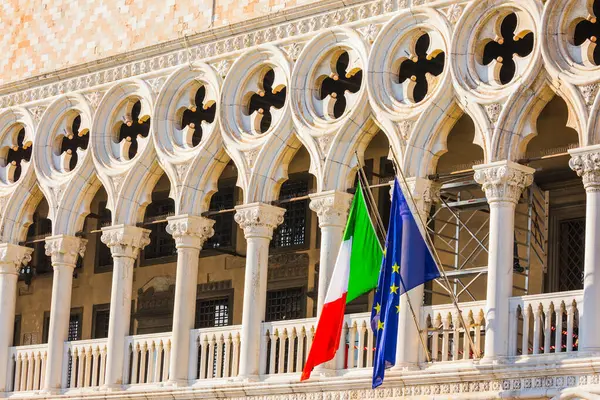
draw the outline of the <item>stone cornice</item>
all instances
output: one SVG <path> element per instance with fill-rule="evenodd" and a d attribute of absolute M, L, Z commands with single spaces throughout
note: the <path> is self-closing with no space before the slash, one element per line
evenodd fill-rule
<path fill-rule="evenodd" d="M 481 184 L 489 203 L 500 202 L 509 202 L 515 204 L 518 202 L 523 190 L 533 182 L 533 177 L 534 169 L 521 165 L 511 161 L 500 161 L 492 163 L 474 166 L 474 178 L 477 183 Z"/>
<path fill-rule="evenodd" d="M 271 239 L 274 229 L 283 222 L 284 218 L 285 209 L 274 206 L 261 203 L 253 203 L 235 207 L 236 213 L 234 218 L 243 230 L 246 238 L 266 238 Z"/>
<path fill-rule="evenodd" d="M 309 39 L 311 33 L 347 24 L 356 25 L 365 25 L 375 23 L 372 19 L 409 7 L 409 0 L 379 0 L 375 1 L 353 0 L 326 0 L 269 14 L 264 16 L 190 35 L 137 50 L 50 72 L 41 75 L 0 86 L 0 109 L 27 103 L 36 102 L 70 92 L 88 90 L 92 92 L 100 86 L 132 77 L 154 76 L 169 73 L 174 68 L 198 61 L 216 63 L 222 58 L 237 56 L 242 51 L 266 43 L 291 45 L 296 42 Z M 462 0 L 445 0 L 443 1 L 431 1 L 427 4 L 451 10 L 451 5 L 466 2 Z"/>
<path fill-rule="evenodd" d="M 59 235 L 46 238 L 45 249 L 46 255 L 51 257 L 53 267 L 58 265 L 63 266 L 68 266 L 75 268 L 79 256 L 83 257 L 86 249 L 87 240 L 74 236 Z"/>
<path fill-rule="evenodd" d="M 309 208 L 317 213 L 320 228 L 327 226 L 345 226 L 348 213 L 353 196 L 347 193 L 338 191 L 329 191 L 325 192 L 319 193 L 309 195 L 310 199 Z"/>
<path fill-rule="evenodd" d="M 585 190 L 589 192 L 595 192 L 600 191 L 600 145 L 596 145 L 569 150 L 571 157 L 569 164 L 570 168 L 574 171 L 582 178 Z"/>
<path fill-rule="evenodd" d="M 22 265 L 25 265 L 31 261 L 33 250 L 32 248 L 5 243 L 0 244 L 0 274 L 12 274 L 17 275 Z"/>
<path fill-rule="evenodd" d="M 102 229 L 101 241 L 109 247 L 114 258 L 115 257 L 126 257 L 136 259 L 140 250 L 150 243 L 149 236 L 150 232 L 149 230 L 133 226 L 123 225 L 116 225 L 103 228 Z"/>
<path fill-rule="evenodd" d="M 196 216 L 182 215 L 180 216 L 168 217 L 167 232 L 171 234 L 175 240 L 177 248 L 184 248 L 188 247 L 200 249 L 204 245 L 205 241 L 212 237 L 214 233 L 213 225 L 215 224 L 215 220 L 203 217 Z"/>

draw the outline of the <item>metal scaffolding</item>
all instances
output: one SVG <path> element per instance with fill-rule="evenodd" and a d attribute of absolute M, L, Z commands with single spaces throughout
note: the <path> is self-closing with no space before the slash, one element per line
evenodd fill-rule
<path fill-rule="evenodd" d="M 480 185 L 473 180 L 472 172 L 467 176 L 451 176 L 441 185 L 441 202 L 433 206 L 428 223 L 428 231 L 432 236 L 444 270 L 453 285 L 452 290 L 457 297 L 466 296 L 466 300 L 482 300 L 486 294 L 472 290 L 476 282 L 486 275 L 488 271 L 489 206 Z M 545 272 L 547 263 L 548 194 L 534 184 L 525 190 L 516 208 L 515 227 L 514 286 L 514 295 L 525 295 L 529 293 L 531 268 L 539 268 Z M 448 296 L 434 284 L 428 292 Z"/>

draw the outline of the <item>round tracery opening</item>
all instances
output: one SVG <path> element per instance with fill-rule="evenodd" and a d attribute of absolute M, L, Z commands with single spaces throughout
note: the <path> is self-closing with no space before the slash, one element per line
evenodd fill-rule
<path fill-rule="evenodd" d="M 526 30 L 518 31 L 518 16 L 513 12 L 505 16 L 500 25 L 500 30 L 494 38 L 487 38 L 482 41 L 483 49 L 479 60 L 482 66 L 487 67 L 486 76 L 482 77 L 485 80 L 503 85 L 510 83 L 515 78 L 520 60 L 528 56 L 532 53 L 534 44 L 534 36 L 533 32 Z"/>
<path fill-rule="evenodd" d="M 425 33 L 418 38 L 414 47 L 414 55 L 401 62 L 398 74 L 399 84 L 407 84 L 406 91 L 407 96 L 413 103 L 418 103 L 425 99 L 427 95 L 433 87 L 437 78 L 443 72 L 445 63 L 445 55 L 444 51 L 437 49 L 429 52 L 431 41 L 429 34 Z"/>
<path fill-rule="evenodd" d="M 197 89 L 190 105 L 183 111 L 181 119 L 182 139 L 185 146 L 190 147 L 196 147 L 202 140 L 203 131 L 207 125 L 213 123 L 216 115 L 216 102 L 211 99 L 207 99 L 207 91 L 204 85 Z"/>
<path fill-rule="evenodd" d="M 573 34 L 573 45 L 580 47 L 585 61 L 596 66 L 600 66 L 600 48 L 598 48 L 597 43 L 598 39 L 600 39 L 600 21 L 598 21 L 597 16 L 600 15 L 600 0 L 595 0 L 592 5 L 590 12 L 586 18 L 582 18 L 577 20 Z"/>
<path fill-rule="evenodd" d="M 136 99 L 130 99 L 125 102 L 124 113 L 121 118 L 123 119 L 118 125 L 117 143 L 119 144 L 119 157 L 123 160 L 130 160 L 134 158 L 138 151 L 141 144 L 147 141 L 150 128 L 150 116 L 146 115 L 142 115 L 142 104 L 140 100 Z"/>
<path fill-rule="evenodd" d="M 249 99 L 247 105 L 246 115 L 250 116 L 251 120 L 251 128 L 254 133 L 262 134 L 268 131 L 272 124 L 274 119 L 274 113 L 279 110 L 284 106 L 286 98 L 286 89 L 285 85 L 278 85 L 274 86 L 276 77 L 274 69 L 269 68 L 259 80 L 258 85 L 258 90 L 247 93 L 245 97 Z"/>
<path fill-rule="evenodd" d="M 24 167 L 30 162 L 32 151 L 32 142 L 26 139 L 26 132 L 24 127 L 19 124 L 10 129 L 6 136 L 5 140 L 0 148 L 0 165 L 2 168 L 2 180 L 6 183 L 16 183 L 22 175 Z"/>
<path fill-rule="evenodd" d="M 323 102 L 323 114 L 330 118 L 336 119 L 341 117 L 349 106 L 354 94 L 360 90 L 362 82 L 362 69 L 350 66 L 350 56 L 347 51 L 343 51 L 332 64 L 331 72 L 327 75 L 324 75 L 317 78 L 320 83 L 318 99 Z"/>
<path fill-rule="evenodd" d="M 62 172 L 68 172 L 75 169 L 84 151 L 87 150 L 89 141 L 89 129 L 82 127 L 82 119 L 80 114 L 75 113 L 66 117 L 62 131 L 57 138 L 57 145 L 56 152 L 58 155 L 58 169 Z"/>

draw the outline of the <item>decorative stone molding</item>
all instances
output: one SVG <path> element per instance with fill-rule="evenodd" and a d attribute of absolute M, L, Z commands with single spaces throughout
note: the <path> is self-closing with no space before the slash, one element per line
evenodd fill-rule
<path fill-rule="evenodd" d="M 600 83 L 595 83 L 587 85 L 581 86 L 579 88 L 581 92 L 584 99 L 585 103 L 588 108 L 591 108 L 596 98 L 596 96 L 600 87 Z"/>
<path fill-rule="evenodd" d="M 203 217 L 186 215 L 180 215 L 182 216 L 167 217 L 168 223 L 166 230 L 175 238 L 177 248 L 187 248 L 191 247 L 201 249 L 205 242 L 214 235 L 213 225 L 215 224 L 215 220 Z"/>
<path fill-rule="evenodd" d="M 328 226 L 345 226 L 348 213 L 353 196 L 347 193 L 338 191 L 328 191 L 326 192 L 318 193 L 309 195 L 311 200 L 309 204 L 310 209 L 317 213 L 320 228 Z"/>
<path fill-rule="evenodd" d="M 22 264 L 25 265 L 31 262 L 33 250 L 32 248 L 6 243 L 0 244 L 0 274 L 18 274 Z"/>
<path fill-rule="evenodd" d="M 600 145 L 596 145 L 569 150 L 571 157 L 569 161 L 569 165 L 572 170 L 576 172 L 579 177 L 582 177 L 584 188 L 589 192 L 595 192 L 600 191 Z"/>
<path fill-rule="evenodd" d="M 403 189 L 410 194 L 415 202 L 418 211 L 422 218 L 426 218 L 429 214 L 432 205 L 440 201 L 440 195 L 441 183 L 433 181 L 428 179 L 412 177 L 410 178 L 406 178 L 407 187 Z"/>
<path fill-rule="evenodd" d="M 103 228 L 102 229 L 101 241 L 109 247 L 114 258 L 115 257 L 126 257 L 136 259 L 140 250 L 150 243 L 149 235 L 151 230 L 149 230 L 133 226 L 123 225 L 116 225 Z"/>
<path fill-rule="evenodd" d="M 500 202 L 510 202 L 516 204 L 521 196 L 523 189 L 532 184 L 534 169 L 521 165 L 511 161 L 499 161 L 488 164 L 478 165 L 473 167 L 475 171 L 474 178 L 477 183 L 481 184 L 489 203 Z"/>
<path fill-rule="evenodd" d="M 284 221 L 284 217 L 285 209 L 262 203 L 253 203 L 235 207 L 236 213 L 234 218 L 243 230 L 246 238 L 260 237 L 272 239 L 273 230 Z"/>
<path fill-rule="evenodd" d="M 73 236 L 58 235 L 46 238 L 45 249 L 46 255 L 51 257 L 53 267 L 60 266 L 67 266 L 75 268 L 79 255 L 83 258 L 88 240 Z"/>

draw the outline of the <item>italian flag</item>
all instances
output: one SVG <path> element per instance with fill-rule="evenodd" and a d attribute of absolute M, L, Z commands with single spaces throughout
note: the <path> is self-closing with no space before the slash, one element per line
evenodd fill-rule
<path fill-rule="evenodd" d="M 377 286 L 383 251 L 367 208 L 362 188 L 359 184 L 351 206 L 343 239 L 329 286 L 312 345 L 301 377 L 301 381 L 307 380 L 315 366 L 333 359 L 338 348 L 342 330 L 346 304 Z"/>

